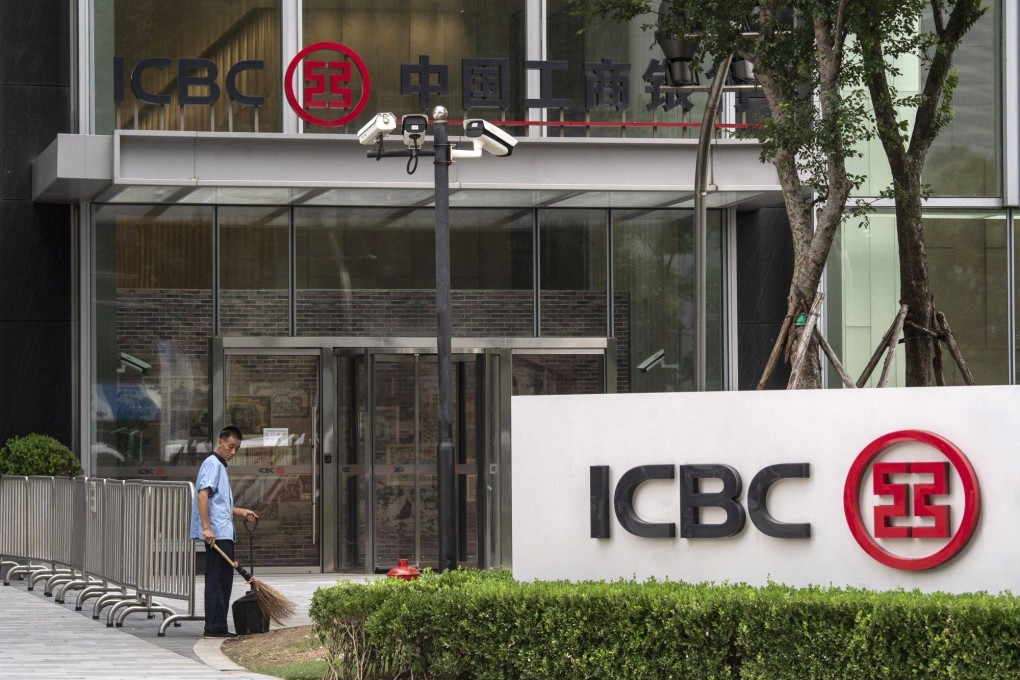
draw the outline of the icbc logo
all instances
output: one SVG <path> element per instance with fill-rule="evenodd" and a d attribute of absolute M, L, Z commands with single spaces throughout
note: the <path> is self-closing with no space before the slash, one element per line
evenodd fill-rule
<path fill-rule="evenodd" d="M 844 509 L 850 530 L 861 547 L 878 561 L 890 567 L 913 571 L 929 569 L 944 563 L 962 550 L 975 531 L 980 511 L 980 492 L 974 471 L 965 455 L 950 442 L 935 434 L 916 430 L 906 430 L 886 434 L 872 442 L 858 455 L 847 477 L 844 488 Z"/>
<path fill-rule="evenodd" d="M 320 42 L 309 46 L 300 51 L 290 63 L 285 74 L 285 88 L 287 100 L 294 111 L 304 120 L 315 125 L 325 127 L 339 127 L 355 119 L 366 106 L 370 91 L 370 76 L 365 63 L 356 52 L 343 44 L 331 42 Z M 296 95 L 294 74 L 300 65 L 303 96 L 300 104 Z M 332 109 L 343 113 L 338 117 L 332 118 L 317 114 L 319 110 L 327 111 Z M 355 91 L 360 81 L 360 94 L 355 99 Z M 310 58 L 314 53 L 318 58 Z"/>

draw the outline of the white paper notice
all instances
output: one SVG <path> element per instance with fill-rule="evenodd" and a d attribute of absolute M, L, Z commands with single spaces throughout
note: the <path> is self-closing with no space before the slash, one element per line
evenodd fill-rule
<path fill-rule="evenodd" d="M 263 446 L 287 446 L 289 443 L 289 430 L 286 428 L 263 428 Z"/>

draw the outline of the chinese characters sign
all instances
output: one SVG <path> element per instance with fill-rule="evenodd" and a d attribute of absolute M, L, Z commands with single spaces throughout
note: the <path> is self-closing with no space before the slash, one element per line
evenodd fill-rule
<path fill-rule="evenodd" d="M 524 60 L 521 74 L 515 74 L 508 58 L 464 58 L 460 62 L 461 109 L 493 108 L 505 111 L 511 108 L 510 82 L 517 75 L 537 74 L 537 97 L 524 98 L 523 106 L 532 109 L 570 109 L 579 106 L 586 113 L 601 108 L 624 112 L 631 104 L 631 65 L 606 58 L 584 64 L 579 82 L 583 100 L 576 101 L 557 89 L 553 75 L 570 70 L 569 62 L 561 60 Z M 372 80 L 368 66 L 356 51 L 338 42 L 319 42 L 305 47 L 290 61 L 284 76 L 284 94 L 290 106 L 305 122 L 324 127 L 340 127 L 352 121 L 364 110 L 372 90 Z M 429 55 L 421 54 L 416 62 L 399 65 L 399 95 L 416 97 L 419 110 L 426 111 L 451 95 L 451 65 L 434 63 Z M 179 105 L 212 105 L 221 98 L 220 69 L 211 59 L 181 58 L 176 64 Z M 686 93 L 662 92 L 666 75 L 662 61 L 651 59 L 640 76 L 649 99 L 646 109 L 692 109 Z M 146 58 L 130 66 L 129 82 L 136 101 L 163 106 L 172 102 L 168 94 L 147 91 L 142 84 L 143 73 L 150 70 L 175 70 L 175 62 L 168 57 Z M 232 65 L 221 80 L 229 100 L 243 105 L 262 106 L 266 100 L 265 93 L 240 91 L 236 81 L 242 72 L 264 70 L 264 61 L 247 59 Z M 114 102 L 124 102 L 126 62 L 122 57 L 114 57 Z"/>

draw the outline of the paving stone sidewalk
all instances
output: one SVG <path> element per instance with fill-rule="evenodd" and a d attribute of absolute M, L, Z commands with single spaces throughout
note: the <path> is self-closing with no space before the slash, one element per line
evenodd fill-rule
<path fill-rule="evenodd" d="M 9 587 L 0 586 L 0 677 L 21 680 L 90 680 L 179 678 L 185 680 L 238 679 L 265 680 L 270 677 L 248 671 L 229 661 L 219 650 L 222 639 L 203 639 L 203 621 L 182 621 L 180 627 L 169 627 L 164 638 L 158 637 L 161 615 L 148 620 L 145 614 L 131 614 L 121 627 L 106 627 L 106 609 L 99 621 L 92 618 L 92 598 L 78 613 L 74 609 L 74 592 L 62 606 L 44 595 L 41 581 L 32 592 L 27 590 L 27 581 L 14 579 Z M 308 608 L 315 589 L 333 584 L 339 579 L 368 579 L 363 575 L 313 574 L 264 574 L 264 579 L 296 603 L 297 612 L 287 625 L 309 625 Z M 237 576 L 233 588 L 233 599 L 247 592 L 247 585 Z M 203 582 L 200 576 L 196 584 L 196 613 L 200 616 Z M 164 604 L 185 612 L 186 603 L 163 599 Z"/>

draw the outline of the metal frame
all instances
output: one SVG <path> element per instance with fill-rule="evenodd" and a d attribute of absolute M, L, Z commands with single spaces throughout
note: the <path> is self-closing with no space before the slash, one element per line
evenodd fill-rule
<path fill-rule="evenodd" d="M 1000 5 L 1002 13 L 1002 34 L 1000 43 L 1003 47 L 1001 100 L 1002 112 L 1001 130 L 1003 154 L 1001 160 L 1003 176 L 1002 194 L 1004 206 L 1013 207 L 1020 206 L 1020 127 L 1020 90 L 1016 87 L 1020 79 L 1020 46 L 1017 41 L 1020 36 L 1020 6 L 1014 2 L 1005 2 Z"/>

